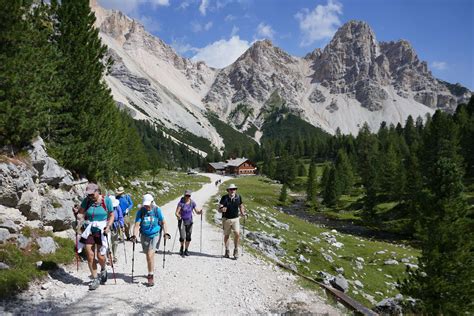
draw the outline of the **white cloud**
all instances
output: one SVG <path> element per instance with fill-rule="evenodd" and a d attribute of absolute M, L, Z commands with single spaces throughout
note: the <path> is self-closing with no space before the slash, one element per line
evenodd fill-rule
<path fill-rule="evenodd" d="M 128 15 L 137 15 L 139 7 L 142 5 L 151 4 L 154 9 L 159 6 L 169 6 L 169 0 L 125 0 L 127 1 L 121 0 L 99 0 L 99 4 L 104 7 L 108 9 L 113 9 L 121 11 Z"/>
<path fill-rule="evenodd" d="M 209 0 L 201 0 L 201 3 L 199 7 L 199 11 L 200 11 L 202 15 L 206 15 L 206 11 L 209 5 Z"/>
<path fill-rule="evenodd" d="M 230 22 L 236 19 L 236 17 L 234 15 L 230 14 L 228 14 L 224 19 L 225 22 Z"/>
<path fill-rule="evenodd" d="M 191 3 L 195 1 L 191 0 L 185 0 L 183 1 L 182 1 L 178 7 L 179 9 L 183 9 L 183 10 L 188 8 L 191 4 Z"/>
<path fill-rule="evenodd" d="M 240 28 L 234 25 L 232 29 L 231 34 L 230 36 L 232 37 L 238 33 L 239 29 Z"/>
<path fill-rule="evenodd" d="M 212 43 L 204 47 L 197 50 L 197 54 L 192 57 L 192 60 L 197 61 L 203 61 L 211 67 L 220 68 L 226 67 L 232 63 L 246 51 L 250 47 L 250 43 L 248 41 L 239 39 L 239 36 L 233 36 L 227 40 L 223 39 Z"/>
<path fill-rule="evenodd" d="M 273 39 L 275 32 L 270 25 L 266 24 L 262 22 L 257 27 L 257 36 L 260 37 L 271 39 Z"/>
<path fill-rule="evenodd" d="M 328 0 L 327 5 L 317 5 L 312 12 L 306 8 L 296 14 L 295 17 L 299 22 L 299 27 L 302 33 L 302 37 L 301 46 L 307 46 L 312 44 L 316 41 L 326 39 L 332 37 L 341 23 L 339 17 L 342 13 L 342 4 L 334 0 Z"/>
<path fill-rule="evenodd" d="M 443 61 L 434 61 L 431 63 L 431 67 L 434 69 L 441 71 L 446 70 L 448 67 L 447 63 Z"/>
<path fill-rule="evenodd" d="M 185 38 L 184 37 L 182 38 L 173 38 L 172 41 L 171 45 L 176 52 L 182 55 L 188 52 L 195 52 L 198 50 L 197 49 L 188 43 L 185 42 Z"/>
<path fill-rule="evenodd" d="M 204 31 L 207 31 L 211 29 L 213 25 L 213 22 L 211 21 L 205 24 L 201 24 L 197 22 L 191 22 L 191 30 L 196 33 Z"/>

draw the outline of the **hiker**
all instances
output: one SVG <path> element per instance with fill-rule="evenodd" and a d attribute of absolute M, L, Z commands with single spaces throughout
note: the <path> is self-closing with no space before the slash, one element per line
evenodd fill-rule
<path fill-rule="evenodd" d="M 88 265 L 92 276 L 92 280 L 89 284 L 89 290 L 94 290 L 98 288 L 100 284 L 104 284 L 107 280 L 106 259 L 106 255 L 108 248 L 107 236 L 114 222 L 114 212 L 111 199 L 100 194 L 98 185 L 93 183 L 89 183 L 86 188 L 85 192 L 87 196 L 82 202 L 79 208 L 75 207 L 72 211 L 80 217 L 85 215 L 84 228 L 79 244 L 78 251 L 80 253 L 84 247 L 87 255 Z M 97 263 L 95 259 L 95 252 L 97 252 L 97 259 L 101 269 L 99 276 L 97 274 Z"/>
<path fill-rule="evenodd" d="M 179 202 L 176 209 L 176 216 L 178 220 L 178 227 L 180 235 L 180 239 L 179 240 L 181 244 L 180 251 L 180 256 L 189 256 L 188 250 L 191 240 L 193 221 L 193 212 L 199 215 L 202 214 L 202 209 L 197 211 L 196 207 L 196 203 L 191 199 L 191 190 L 186 190 L 183 196 Z"/>
<path fill-rule="evenodd" d="M 130 240 L 135 243 L 137 239 L 136 237 L 140 231 L 143 251 L 146 255 L 148 272 L 147 281 L 148 279 L 148 286 L 154 286 L 154 249 L 158 242 L 161 229 L 163 229 L 164 234 L 164 238 L 169 239 L 172 237 L 167 233 L 167 226 L 160 208 L 155 205 L 153 196 L 150 194 L 144 194 L 143 199 L 142 206 L 136 215 L 134 230 L 134 233 Z"/>
<path fill-rule="evenodd" d="M 241 196 L 237 194 L 237 186 L 234 184 L 230 184 L 226 189 L 228 193 L 222 197 L 219 203 L 219 212 L 222 213 L 222 219 L 224 234 L 225 253 L 224 256 L 225 258 L 229 258 L 229 248 L 228 243 L 231 232 L 233 231 L 234 235 L 234 250 L 233 255 L 236 260 L 239 256 L 238 249 L 240 238 L 240 227 L 239 216 L 246 216 L 245 212 L 245 208 L 242 202 Z"/>
<path fill-rule="evenodd" d="M 122 209 L 124 220 L 124 229 L 127 240 L 130 240 L 130 232 L 131 222 L 129 213 L 133 206 L 134 205 L 132 200 L 129 194 L 125 194 L 125 189 L 121 186 L 115 191 L 116 199 L 119 200 L 121 209 Z"/>
<path fill-rule="evenodd" d="M 113 262 L 116 263 L 117 261 L 116 253 L 117 249 L 118 243 L 122 236 L 122 232 L 124 228 L 124 218 L 123 213 L 118 200 L 112 194 L 108 197 L 111 199 L 114 212 L 114 222 L 111 231 L 112 255 L 113 253 Z"/>

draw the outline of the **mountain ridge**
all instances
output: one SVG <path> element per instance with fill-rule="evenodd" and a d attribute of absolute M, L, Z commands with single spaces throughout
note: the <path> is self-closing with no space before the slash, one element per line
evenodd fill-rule
<path fill-rule="evenodd" d="M 146 119 L 160 126 L 177 130 L 184 129 L 200 137 L 207 138 L 218 150 L 224 147 L 223 139 L 206 117 L 207 112 L 216 113 L 220 119 L 242 132 L 253 126 L 261 128 L 264 122 L 265 105 L 275 92 L 284 100 L 285 106 L 309 123 L 333 134 L 338 127 L 343 133 L 356 134 L 365 121 L 375 131 L 382 121 L 395 124 L 404 121 L 409 115 L 422 117 L 438 108 L 452 113 L 457 104 L 468 99 L 472 92 L 459 88 L 460 95 L 454 95 L 450 89 L 455 89 L 455 85 L 447 83 L 433 77 L 426 62 L 420 60 L 411 44 L 405 40 L 386 42 L 377 42 L 374 32 L 366 22 L 353 20 L 343 24 L 323 50 L 317 48 L 303 57 L 292 56 L 268 40 L 257 41 L 232 64 L 220 69 L 211 68 L 201 61 L 195 62 L 178 55 L 171 46 L 147 32 L 141 24 L 118 11 L 103 9 L 93 1 L 91 5 L 97 17 L 96 23 L 102 38 L 115 62 L 111 72 L 106 78 L 116 101 L 131 109 L 137 119 Z M 240 105 L 245 105 L 246 114 L 235 113 Z"/>

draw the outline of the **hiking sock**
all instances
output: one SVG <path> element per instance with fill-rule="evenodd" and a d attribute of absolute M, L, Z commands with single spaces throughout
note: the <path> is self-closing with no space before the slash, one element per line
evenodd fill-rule
<path fill-rule="evenodd" d="M 185 256 L 189 256 L 189 254 L 188 249 L 185 249 L 184 254 Z"/>
<path fill-rule="evenodd" d="M 108 278 L 107 273 L 107 271 L 105 267 L 101 269 L 101 271 L 99 275 L 100 282 L 101 284 L 105 284 Z"/>

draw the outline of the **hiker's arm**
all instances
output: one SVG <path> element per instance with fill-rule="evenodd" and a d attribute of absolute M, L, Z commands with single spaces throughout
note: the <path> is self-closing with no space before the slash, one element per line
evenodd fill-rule
<path fill-rule="evenodd" d="M 225 213 L 227 208 L 223 205 L 221 204 L 220 203 L 218 211 L 221 213 Z"/>
<path fill-rule="evenodd" d="M 241 216 L 246 216 L 245 208 L 244 204 L 240 204 L 239 208 Z"/>
<path fill-rule="evenodd" d="M 115 218 L 114 212 L 110 212 L 109 211 L 108 216 L 107 224 L 104 230 L 104 233 L 108 233 L 114 222 L 114 218 Z"/>
<path fill-rule="evenodd" d="M 133 232 L 133 236 L 131 236 L 136 238 L 137 235 L 138 237 L 139 231 L 140 223 L 139 221 L 135 221 Z"/>
<path fill-rule="evenodd" d="M 181 218 L 181 207 L 179 204 L 176 209 L 176 210 L 175 214 L 178 220 Z"/>
<path fill-rule="evenodd" d="M 162 221 L 163 231 L 163 236 L 167 235 L 167 233 L 169 237 L 167 226 L 167 224 L 165 220 Z"/>
<path fill-rule="evenodd" d="M 202 214 L 203 211 L 202 208 L 199 210 L 195 207 L 194 206 L 193 211 L 194 211 L 196 215 L 198 215 Z"/>

